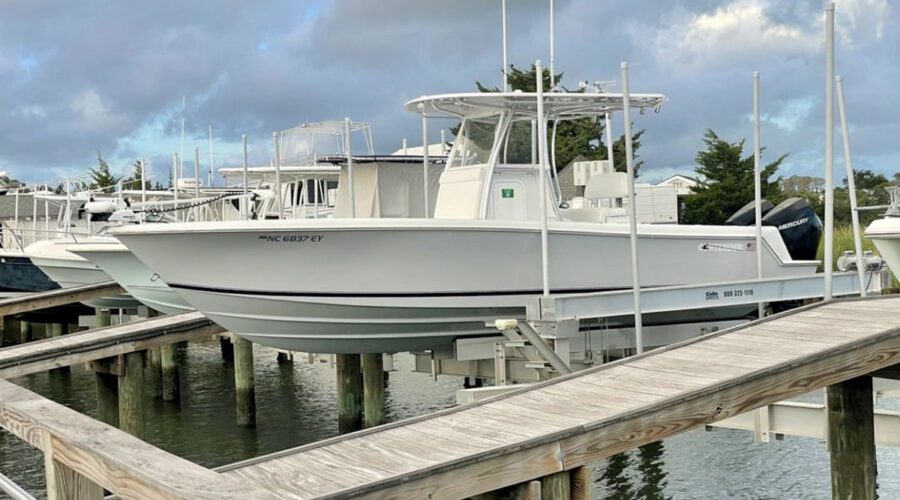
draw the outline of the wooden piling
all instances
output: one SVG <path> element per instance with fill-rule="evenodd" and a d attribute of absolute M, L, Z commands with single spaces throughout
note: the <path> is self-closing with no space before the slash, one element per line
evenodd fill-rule
<path fill-rule="evenodd" d="M 364 407 L 364 423 L 366 428 L 378 426 L 385 422 L 385 385 L 383 363 L 383 355 L 379 353 L 375 354 L 362 354 L 362 368 L 364 395 L 363 399 Z"/>
<path fill-rule="evenodd" d="M 120 357 L 122 374 L 119 379 L 119 420 L 120 428 L 136 437 L 143 439 L 144 433 L 144 352 L 140 351 L 126 354 Z"/>
<path fill-rule="evenodd" d="M 283 351 L 278 351 L 276 357 L 276 361 L 278 365 L 287 364 L 293 364 L 293 354 L 289 352 Z"/>
<path fill-rule="evenodd" d="M 63 335 L 68 333 L 68 325 L 60 323 L 54 323 L 52 324 L 48 324 L 46 329 L 47 337 L 59 337 Z M 51 370 L 52 373 L 70 373 L 70 366 L 64 366 Z"/>
<path fill-rule="evenodd" d="M 836 499 L 876 499 L 876 478 L 877 470 L 874 435 L 874 411 L 872 378 L 868 376 L 860 376 L 842 383 L 829 386 L 827 390 L 828 416 L 828 441 L 830 449 L 832 497 Z"/>
<path fill-rule="evenodd" d="M 111 313 L 109 309 L 95 308 L 95 328 L 107 327 L 111 325 Z"/>
<path fill-rule="evenodd" d="M 231 340 L 228 335 L 223 335 L 219 337 L 221 353 L 223 361 L 227 364 L 234 362 L 234 348 L 232 344 Z"/>
<path fill-rule="evenodd" d="M 179 385 L 180 383 L 178 366 L 176 360 L 176 344 L 165 344 L 160 347 L 161 396 L 164 401 L 178 401 L 180 397 L 180 390 Z"/>
<path fill-rule="evenodd" d="M 24 321 L 20 321 L 20 334 L 19 343 L 22 344 L 29 342 L 33 340 L 33 332 L 31 322 L 22 320 Z"/>
<path fill-rule="evenodd" d="M 593 482 L 593 470 L 588 466 L 581 466 L 570 471 L 570 492 L 571 500 L 589 500 L 592 498 Z"/>
<path fill-rule="evenodd" d="M 162 398 L 162 380 L 161 357 L 161 347 L 154 347 L 147 350 L 146 383 L 148 384 L 150 392 L 155 398 Z"/>
<path fill-rule="evenodd" d="M 118 366 L 116 358 L 107 358 L 105 359 L 95 360 L 90 363 L 95 375 L 97 391 L 97 403 L 98 419 L 103 422 L 114 427 L 119 427 L 119 411 L 118 372 Z"/>
<path fill-rule="evenodd" d="M 362 429 L 363 422 L 362 415 L 362 399 L 363 393 L 360 354 L 336 354 L 336 361 L 339 433 L 344 434 Z"/>
<path fill-rule="evenodd" d="M 236 408 L 237 424 L 244 426 L 254 426 L 256 418 L 254 373 L 253 354 L 253 344 L 247 340 L 237 336 L 232 336 L 234 351 L 234 365 Z"/>
<path fill-rule="evenodd" d="M 557 473 L 546 476 L 540 479 L 541 485 L 541 500 L 571 500 L 570 479 L 570 475 L 569 471 L 562 471 Z"/>

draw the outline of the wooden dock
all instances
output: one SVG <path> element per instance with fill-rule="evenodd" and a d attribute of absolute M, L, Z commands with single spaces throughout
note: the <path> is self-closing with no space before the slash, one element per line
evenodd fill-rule
<path fill-rule="evenodd" d="M 124 288 L 112 281 L 74 287 L 57 289 L 43 292 L 29 293 L 7 298 L 0 300 L 0 317 L 8 316 L 96 299 L 105 297 L 118 295 L 124 293 Z"/>
<path fill-rule="evenodd" d="M 224 473 L 287 498 L 347 498 L 361 496 L 380 498 L 462 498 L 574 469 L 626 450 L 652 442 L 769 404 L 804 394 L 900 363 L 900 297 L 835 302 L 806 308 L 569 375 L 490 400 L 328 440 L 230 466 Z"/>
<path fill-rule="evenodd" d="M 10 378 L 122 355 L 164 345 L 206 337 L 224 331 L 199 312 L 190 312 L 177 315 L 153 317 L 145 320 L 70 334 L 0 349 L 0 378 Z"/>
<path fill-rule="evenodd" d="M 766 405 L 828 387 L 833 489 L 837 498 L 850 492 L 874 492 L 874 439 L 871 435 L 871 375 L 900 363 L 900 298 L 889 297 L 818 304 L 566 376 L 485 401 L 342 436 L 217 469 L 220 475 L 143 445 L 111 427 L 93 421 L 90 434 L 82 436 L 86 423 L 70 424 L 68 419 L 87 419 L 14 385 L 0 381 L 0 425 L 46 452 L 49 442 L 53 459 L 72 474 L 124 496 L 156 497 L 231 498 L 243 493 L 244 497 L 313 498 L 464 498 L 515 485 L 528 485 L 532 493 L 544 490 L 543 498 L 568 498 L 570 480 L 572 498 L 587 498 L 590 483 L 579 470 L 597 460 Z M 854 498 L 871 498 L 866 493 L 854 494 Z"/>

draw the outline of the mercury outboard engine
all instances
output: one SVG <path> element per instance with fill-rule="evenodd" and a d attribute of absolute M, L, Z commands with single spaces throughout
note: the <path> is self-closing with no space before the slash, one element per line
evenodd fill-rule
<path fill-rule="evenodd" d="M 744 226 L 755 225 L 755 202 L 751 201 L 736 212 L 725 221 L 725 225 Z M 764 198 L 761 202 L 761 216 L 764 218 L 768 212 L 772 210 L 775 206 L 769 201 Z"/>
<path fill-rule="evenodd" d="M 806 200 L 798 197 L 786 199 L 762 218 L 762 224 L 777 227 L 791 256 L 795 260 L 815 260 L 823 225 L 820 219 Z"/>

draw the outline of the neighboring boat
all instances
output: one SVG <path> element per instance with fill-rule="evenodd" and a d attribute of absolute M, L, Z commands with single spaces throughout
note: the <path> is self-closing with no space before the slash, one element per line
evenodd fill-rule
<path fill-rule="evenodd" d="M 884 259 L 894 275 L 900 275 L 900 187 L 886 187 L 891 197 L 890 204 L 883 217 L 875 220 L 865 230 L 865 236 L 874 243 L 880 255 Z"/>
<path fill-rule="evenodd" d="M 524 317 L 525 307 L 542 293 L 540 172 L 532 152 L 530 126 L 536 115 L 536 94 L 516 93 L 457 94 L 422 98 L 409 102 L 406 109 L 463 120 L 432 205 L 433 219 L 371 219 L 363 218 L 150 225 L 117 228 L 111 232 L 143 262 L 163 277 L 187 302 L 224 327 L 255 342 L 287 349 L 312 352 L 383 352 L 451 348 L 453 339 L 492 331 L 484 324 L 500 317 Z M 638 225 L 641 286 L 650 287 L 756 279 L 756 251 L 763 251 L 763 276 L 771 278 L 814 274 L 818 262 L 794 257 L 775 226 L 762 227 L 763 249 L 756 248 L 754 227 L 712 226 Z M 549 288 L 555 294 L 623 289 L 631 286 L 628 225 L 605 221 L 621 219 L 620 208 L 601 207 L 563 209 L 547 175 L 549 262 Z M 554 93 L 545 95 L 544 108 L 550 122 L 601 116 L 622 109 L 623 97 L 615 93 Z M 587 199 L 620 198 L 623 173 L 592 176 L 584 194 Z M 662 95 L 631 95 L 632 108 L 657 108 L 666 100 Z M 349 189 L 342 174 L 335 214 L 346 213 Z M 688 311 L 678 318 L 668 317 L 668 321 L 686 321 L 708 314 L 704 311 Z M 628 318 L 613 318 L 610 323 L 627 324 Z M 792 229 L 812 228 L 799 221 Z M 353 187 L 358 200 L 362 181 Z"/>
<path fill-rule="evenodd" d="M 123 245 L 112 237 L 102 241 L 96 241 L 70 246 L 67 251 L 89 261 L 97 266 L 106 274 L 122 286 L 130 296 L 148 307 L 166 314 L 177 314 L 194 310 L 155 273 L 149 269 L 139 260 Z"/>
<path fill-rule="evenodd" d="M 103 237 L 85 237 L 78 243 L 69 239 L 57 239 L 41 241 L 32 244 L 25 248 L 25 253 L 34 265 L 38 266 L 49 278 L 63 288 L 67 288 L 112 281 L 111 277 L 94 264 L 82 257 L 70 252 L 71 247 L 90 242 L 103 241 Z M 136 307 L 138 302 L 126 294 L 85 301 L 88 306 L 99 308 L 119 309 Z"/>

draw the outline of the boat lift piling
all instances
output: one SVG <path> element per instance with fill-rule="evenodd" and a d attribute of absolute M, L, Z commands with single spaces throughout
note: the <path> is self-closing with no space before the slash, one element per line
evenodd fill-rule
<path fill-rule="evenodd" d="M 824 219 L 824 255 L 823 264 L 825 276 L 824 283 L 824 301 L 832 300 L 832 279 L 834 262 L 833 253 L 834 218 L 833 160 L 834 121 L 833 117 L 834 99 L 833 92 L 835 76 L 834 65 L 834 16 L 835 4 L 831 2 L 826 5 L 825 12 L 826 16 L 826 66 L 825 89 L 825 171 L 824 202 L 825 208 Z"/>
<path fill-rule="evenodd" d="M 357 431 L 363 428 L 363 418 L 362 409 L 363 399 L 362 374 L 360 354 L 335 354 L 336 362 L 339 434 L 343 434 Z"/>
<path fill-rule="evenodd" d="M 421 113 L 422 117 L 423 154 L 423 158 L 424 200 L 424 218 L 429 218 L 430 209 L 429 178 L 429 148 L 428 139 L 427 116 L 423 104 Z"/>
<path fill-rule="evenodd" d="M 250 216 L 250 210 L 248 194 L 248 152 L 247 135 L 242 133 L 242 151 L 243 155 L 242 174 L 242 189 L 241 212 L 244 220 L 249 220 Z"/>
<path fill-rule="evenodd" d="M 636 206 L 634 180 L 633 149 L 631 130 L 630 95 L 627 62 L 622 62 L 621 67 L 624 133 L 626 154 L 626 163 L 628 187 L 630 247 L 633 288 L 634 314 L 636 346 L 636 353 L 640 355 L 643 351 L 643 343 L 640 280 L 639 269 Z"/>
<path fill-rule="evenodd" d="M 344 120 L 345 126 L 345 152 L 347 160 L 348 174 L 348 187 L 350 194 L 351 217 L 356 218 L 356 196 L 353 181 L 354 177 L 353 172 L 353 163 L 351 137 L 351 122 L 349 116 Z M 404 140 L 404 151 L 405 149 L 405 138 Z"/>
<path fill-rule="evenodd" d="M 848 125 L 846 116 L 843 86 L 843 80 L 841 76 L 836 76 L 836 85 L 840 122 L 841 126 L 844 161 L 847 178 L 851 216 L 857 272 L 861 283 L 864 278 L 865 271 L 857 199 Z M 861 296 L 866 297 L 865 287 L 861 286 Z"/>
<path fill-rule="evenodd" d="M 363 385 L 363 416 L 365 429 L 385 424 L 385 384 L 384 355 L 380 353 L 361 354 Z"/>
<path fill-rule="evenodd" d="M 231 339 L 234 349 L 234 369 L 237 424 L 244 426 L 251 427 L 256 425 L 256 406 L 253 349 L 253 344 L 249 341 L 236 335 L 232 335 Z"/>
<path fill-rule="evenodd" d="M 761 175 L 760 110 L 760 74 L 758 70 L 753 73 L 753 112 L 754 168 L 754 196 L 755 218 L 755 237 L 756 253 L 757 279 L 763 280 L 762 259 L 763 246 L 762 241 Z M 764 302 L 758 302 L 758 318 L 764 317 Z"/>
<path fill-rule="evenodd" d="M 548 223 L 547 206 L 547 180 L 546 180 L 548 161 L 546 134 L 546 121 L 544 111 L 543 80 L 543 72 L 540 59 L 535 64 L 537 107 L 536 111 L 538 128 L 538 154 L 539 180 L 540 188 L 539 192 L 540 202 L 540 233 L 542 276 L 543 296 L 548 298 L 550 294 L 549 275 Z"/>

